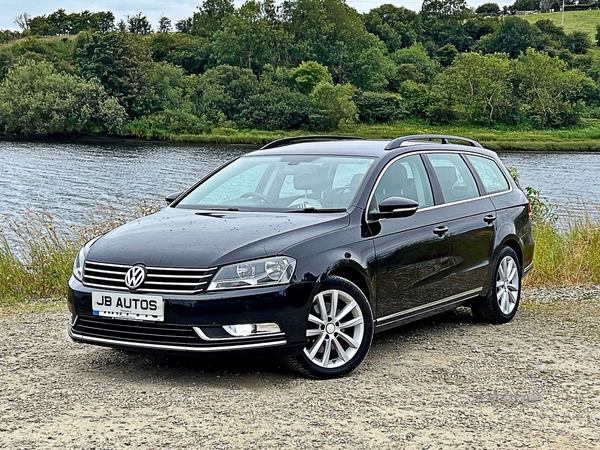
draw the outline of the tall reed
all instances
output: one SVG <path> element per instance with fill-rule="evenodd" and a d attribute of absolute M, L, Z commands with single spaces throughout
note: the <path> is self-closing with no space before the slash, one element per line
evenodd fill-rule
<path fill-rule="evenodd" d="M 52 214 L 29 211 L 22 219 L 16 220 L 5 217 L 4 221 L 8 226 L 7 230 L 0 229 L 0 305 L 5 305 L 25 300 L 44 299 L 57 299 L 66 297 L 67 281 L 71 273 L 74 259 L 79 248 L 89 240 L 131 220 L 157 211 L 159 207 L 148 202 L 139 202 L 131 213 L 122 213 L 123 204 L 118 207 L 98 205 L 93 214 L 89 212 L 86 222 L 88 226 L 79 228 L 67 225 L 63 219 Z"/>
<path fill-rule="evenodd" d="M 597 212 L 594 217 L 589 213 L 571 218 L 565 227 L 557 227 L 555 223 L 549 222 L 538 223 L 534 227 L 534 237 L 536 245 L 534 257 L 534 269 L 525 282 L 529 285 L 565 285 L 600 284 L 600 207 L 596 207 Z"/>

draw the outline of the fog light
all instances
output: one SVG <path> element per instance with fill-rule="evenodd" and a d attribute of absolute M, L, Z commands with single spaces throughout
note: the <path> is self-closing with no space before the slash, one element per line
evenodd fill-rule
<path fill-rule="evenodd" d="M 234 325 L 222 326 L 226 331 L 233 336 L 240 337 L 249 336 L 255 333 L 256 328 L 255 325 L 249 324 L 241 324 L 239 325 Z"/>
<path fill-rule="evenodd" d="M 232 336 L 237 337 L 246 337 L 261 334 L 269 334 L 282 332 L 280 328 L 277 324 L 273 323 L 261 323 L 257 324 L 247 324 L 227 325 L 222 327 L 226 332 Z"/>

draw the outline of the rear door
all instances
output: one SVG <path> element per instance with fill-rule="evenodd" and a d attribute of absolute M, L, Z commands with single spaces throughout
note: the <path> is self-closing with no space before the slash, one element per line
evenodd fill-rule
<path fill-rule="evenodd" d="M 426 155 L 430 170 L 435 174 L 432 178 L 434 189 L 443 199 L 443 205 L 439 207 L 439 219 L 447 229 L 449 245 L 449 262 L 450 266 L 447 280 L 443 288 L 447 296 L 467 296 L 476 294 L 489 283 L 488 277 L 494 245 L 496 213 L 493 203 L 488 196 L 482 196 L 477 182 L 467 163 L 459 153 L 447 152 L 434 152 Z"/>

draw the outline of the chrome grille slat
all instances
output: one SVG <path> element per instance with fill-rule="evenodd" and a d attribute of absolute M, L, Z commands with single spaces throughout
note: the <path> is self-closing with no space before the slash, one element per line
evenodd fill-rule
<path fill-rule="evenodd" d="M 153 275 L 149 275 L 149 277 L 156 278 L 172 278 L 176 279 L 183 278 L 189 278 L 192 276 L 184 275 L 171 275 L 151 274 Z M 200 279 L 206 278 L 211 276 L 213 275 L 194 275 L 195 278 Z"/>
<path fill-rule="evenodd" d="M 145 293 L 153 293 L 194 294 L 204 291 L 216 271 L 216 268 L 203 269 L 185 268 L 146 267 L 147 275 L 145 282 L 134 292 Z M 84 286 L 122 291 L 129 291 L 125 285 L 125 275 L 132 266 L 86 261 L 84 268 Z"/>

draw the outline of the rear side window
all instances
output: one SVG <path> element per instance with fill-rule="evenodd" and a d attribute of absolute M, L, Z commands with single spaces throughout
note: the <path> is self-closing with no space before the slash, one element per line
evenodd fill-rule
<path fill-rule="evenodd" d="M 467 166 L 459 154 L 449 153 L 437 153 L 427 155 L 432 165 L 441 188 L 444 198 L 445 203 L 460 201 L 478 197 L 479 192 L 474 178 Z"/>
<path fill-rule="evenodd" d="M 477 173 L 482 183 L 487 194 L 490 194 L 505 191 L 509 189 L 509 185 L 505 177 L 496 162 L 490 159 L 473 155 L 468 155 L 467 158 Z"/>

